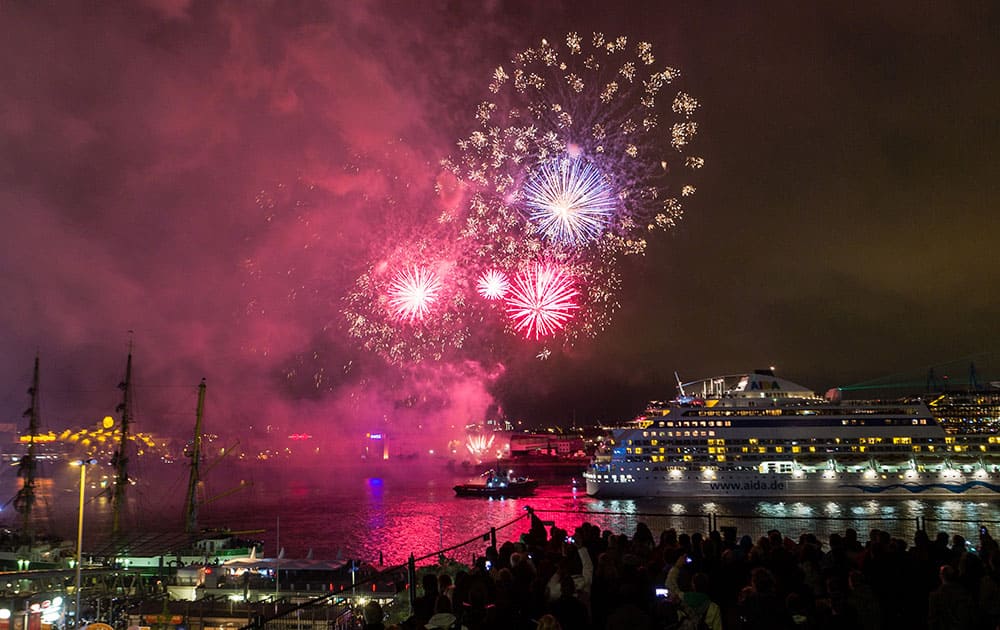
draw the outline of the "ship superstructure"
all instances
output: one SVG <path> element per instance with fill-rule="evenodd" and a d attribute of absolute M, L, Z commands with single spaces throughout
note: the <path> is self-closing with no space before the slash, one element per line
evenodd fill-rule
<path fill-rule="evenodd" d="M 940 495 L 1000 492 L 1000 435 L 993 433 L 948 433 L 921 400 L 887 401 L 829 400 L 766 369 L 747 374 L 714 378 L 679 386 L 679 396 L 671 402 L 651 402 L 644 415 L 628 426 L 612 430 L 609 444 L 596 455 L 584 476 L 588 494 L 599 497 L 758 497 L 839 496 L 855 494 Z"/>

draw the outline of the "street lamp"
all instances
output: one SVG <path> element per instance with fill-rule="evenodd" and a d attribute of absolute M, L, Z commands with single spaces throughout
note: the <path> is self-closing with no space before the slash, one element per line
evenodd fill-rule
<path fill-rule="evenodd" d="M 75 575 L 75 587 L 74 626 L 80 628 L 80 601 L 81 579 L 81 567 L 84 509 L 85 488 L 86 478 L 86 469 L 88 465 L 93 465 L 97 463 L 97 459 L 75 460 L 72 465 L 80 467 L 79 511 L 76 554 L 75 565 L 76 570 Z"/>

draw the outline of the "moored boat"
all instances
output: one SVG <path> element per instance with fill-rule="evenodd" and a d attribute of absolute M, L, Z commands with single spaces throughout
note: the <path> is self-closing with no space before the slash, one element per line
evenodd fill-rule
<path fill-rule="evenodd" d="M 491 470 L 483 475 L 484 481 L 480 483 L 460 484 L 453 487 L 457 496 L 468 497 L 503 498 L 532 496 L 538 486 L 538 481 L 533 479 L 514 476 L 512 471 L 504 476 L 499 476 Z"/>

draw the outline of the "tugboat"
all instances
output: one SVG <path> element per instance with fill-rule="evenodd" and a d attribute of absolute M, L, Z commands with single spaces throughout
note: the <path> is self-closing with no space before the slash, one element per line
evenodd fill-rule
<path fill-rule="evenodd" d="M 515 477 L 513 471 L 508 471 L 507 476 L 498 476 L 494 470 L 490 470 L 482 474 L 485 479 L 484 483 L 454 485 L 456 495 L 462 497 L 486 497 L 490 498 L 515 497 L 533 496 L 538 484 L 537 480 L 521 477 Z"/>

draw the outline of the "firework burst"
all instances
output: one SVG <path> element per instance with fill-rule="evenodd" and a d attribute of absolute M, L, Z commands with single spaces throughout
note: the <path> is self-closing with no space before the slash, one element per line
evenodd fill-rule
<path fill-rule="evenodd" d="M 516 333 L 533 339 L 557 334 L 569 343 L 582 336 L 594 336 L 606 328 L 618 307 L 621 278 L 618 270 L 622 256 L 644 254 L 650 233 L 671 229 L 683 214 L 681 201 L 696 192 L 688 177 L 704 165 L 704 159 L 691 153 L 699 129 L 694 117 L 700 107 L 696 99 L 673 87 L 681 75 L 678 70 L 656 62 L 650 44 L 596 34 L 587 39 L 572 33 L 561 42 L 546 41 L 515 54 L 509 63 L 495 69 L 489 84 L 490 99 L 476 107 L 477 129 L 458 142 L 458 154 L 442 163 L 467 188 L 469 206 L 453 216 L 469 265 L 479 274 L 498 268 L 511 280 L 511 291 L 504 300 L 504 312 Z M 529 317 L 531 298 L 519 309 L 510 309 L 511 294 L 531 295 L 524 285 L 524 265 L 532 261 L 549 261 L 573 279 L 573 310 L 550 322 L 545 316 Z"/>
<path fill-rule="evenodd" d="M 590 242 L 601 232 L 625 254 L 642 252 L 640 232 L 672 227 L 682 214 L 681 198 L 693 193 L 694 187 L 680 178 L 703 165 L 704 159 L 689 153 L 699 125 L 692 119 L 698 108 L 697 100 L 682 91 L 669 96 L 666 89 L 681 76 L 679 70 L 657 64 L 650 43 L 630 43 L 627 37 L 608 38 L 596 32 L 588 41 L 572 32 L 561 45 L 542 40 L 539 46 L 517 53 L 509 65 L 496 68 L 488 89 L 495 97 L 480 104 L 475 115 L 481 127 L 459 143 L 460 156 L 446 163 L 458 177 L 511 204 L 523 204 L 535 220 L 546 214 L 546 198 L 552 198 L 552 177 L 569 163 L 588 173 L 600 200 L 600 227 L 578 232 L 561 232 L 556 220 L 538 232 L 563 241 Z"/>
<path fill-rule="evenodd" d="M 495 439 L 493 435 L 468 435 L 466 443 L 466 448 L 470 454 L 478 458 L 483 458 L 489 455 L 490 448 L 492 449 Z"/>
<path fill-rule="evenodd" d="M 530 176 L 524 186 L 524 201 L 529 219 L 535 226 L 536 232 L 549 240 L 574 245 L 581 245 L 596 240 L 605 230 L 618 209 L 620 203 L 613 194 L 611 183 L 593 164 L 579 159 L 566 158 L 544 161 Z"/>
<path fill-rule="evenodd" d="M 554 335 L 558 331 L 564 328 L 579 307 L 577 300 L 579 293 L 570 277 L 557 266 L 550 264 L 534 264 L 526 271 L 515 276 L 511 284 L 511 290 L 505 302 L 505 310 L 512 323 L 514 329 L 529 339 L 538 339 Z"/>
<path fill-rule="evenodd" d="M 394 317 L 400 320 L 411 322 L 425 317 L 437 300 L 442 288 L 441 280 L 432 272 L 420 267 L 409 267 L 397 272 L 388 289 L 388 304 Z"/>
<path fill-rule="evenodd" d="M 469 338 L 470 315 L 466 288 L 469 283 L 464 267 L 457 263 L 454 248 L 449 245 L 455 241 L 446 234 L 430 234 L 412 241 L 388 239 L 395 245 L 380 252 L 356 280 L 352 289 L 344 298 L 343 314 L 349 335 L 359 340 L 365 348 L 379 355 L 392 364 L 402 365 L 430 360 L 438 361 L 461 350 Z"/>
<path fill-rule="evenodd" d="M 496 300 L 503 299 L 506 295 L 510 287 L 510 283 L 507 277 L 503 272 L 496 269 L 489 269 L 481 274 L 477 281 L 477 291 L 483 297 L 489 300 Z"/>
<path fill-rule="evenodd" d="M 436 221 L 407 222 L 406 229 L 421 235 L 414 241 L 384 237 L 387 249 L 373 253 L 373 260 L 346 299 L 345 315 L 351 335 L 394 363 L 447 358 L 498 348 L 490 330 L 546 342 L 540 359 L 559 343 L 570 345 L 583 336 L 595 336 L 607 327 L 619 305 L 621 257 L 645 253 L 650 233 L 671 229 L 682 215 L 682 203 L 697 190 L 688 177 L 704 165 L 704 159 L 692 153 L 699 128 L 694 118 L 699 108 L 697 100 L 673 86 L 681 75 L 676 69 L 657 63 L 650 44 L 596 34 L 587 39 L 572 33 L 559 43 L 546 41 L 522 51 L 494 71 L 489 86 L 490 97 L 476 108 L 477 129 L 459 141 L 457 155 L 442 162 L 447 171 L 438 179 Z"/>

